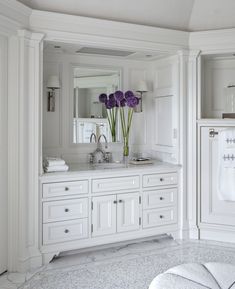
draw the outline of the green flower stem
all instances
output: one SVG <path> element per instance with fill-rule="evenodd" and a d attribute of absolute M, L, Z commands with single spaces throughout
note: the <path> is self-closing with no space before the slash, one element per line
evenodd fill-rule
<path fill-rule="evenodd" d="M 123 142 L 124 142 L 123 153 L 124 156 L 128 156 L 129 154 L 129 135 L 132 121 L 133 113 L 133 108 L 129 108 L 128 111 L 127 120 L 127 124 L 126 121 L 124 111 L 124 107 L 120 108 L 120 115 L 122 128 Z"/>

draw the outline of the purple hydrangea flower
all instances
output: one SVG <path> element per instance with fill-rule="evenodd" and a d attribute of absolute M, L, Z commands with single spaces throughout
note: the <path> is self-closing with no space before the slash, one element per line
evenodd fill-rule
<path fill-rule="evenodd" d="M 130 91 L 126 91 L 125 93 L 125 97 L 126 99 L 131 98 L 135 97 L 134 96 L 134 93 L 133 92 L 129 90 Z"/>
<path fill-rule="evenodd" d="M 111 99 L 109 98 L 105 103 L 105 105 L 107 109 L 111 109 L 115 107 L 116 105 L 116 100 L 112 98 Z"/>
<path fill-rule="evenodd" d="M 103 93 L 99 95 L 99 100 L 101 103 L 105 103 L 107 100 L 107 94 Z"/>
<path fill-rule="evenodd" d="M 123 92 L 119 90 L 120 91 L 116 91 L 114 94 L 114 95 L 116 99 L 116 100 L 120 102 L 124 97 L 124 93 Z"/>
<path fill-rule="evenodd" d="M 139 99 L 138 98 L 134 96 L 135 97 L 129 97 L 127 100 L 127 105 L 128 107 L 133 108 L 138 105 L 139 101 Z"/>
<path fill-rule="evenodd" d="M 125 107 L 126 103 L 126 99 L 123 98 L 120 102 L 120 107 Z"/>
<path fill-rule="evenodd" d="M 113 93 L 112 93 L 110 94 L 109 95 L 109 99 L 113 99 L 114 101 L 115 97 Z"/>

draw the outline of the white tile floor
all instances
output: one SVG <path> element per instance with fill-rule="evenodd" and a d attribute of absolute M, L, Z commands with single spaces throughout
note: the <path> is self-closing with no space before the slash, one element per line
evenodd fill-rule
<path fill-rule="evenodd" d="M 174 241 L 173 239 L 162 237 L 162 238 L 104 249 L 90 252 L 63 256 L 54 260 L 54 261 L 38 270 L 24 274 L 11 273 L 0 276 L 0 289 L 15 289 L 19 288 L 26 289 L 111 289 L 140 289 L 147 288 L 152 279 L 158 274 L 173 266 L 184 263 L 191 262 L 206 262 L 210 261 L 225 262 L 235 264 L 235 244 L 205 241 Z"/>

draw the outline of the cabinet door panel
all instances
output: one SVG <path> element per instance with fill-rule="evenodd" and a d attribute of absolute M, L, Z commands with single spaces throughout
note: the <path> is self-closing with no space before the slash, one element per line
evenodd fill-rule
<path fill-rule="evenodd" d="M 92 236 L 99 236 L 116 233 L 116 206 L 117 208 L 116 199 L 116 195 L 110 195 L 108 196 L 95 197 L 92 199 L 93 203 L 92 218 L 93 229 Z"/>
<path fill-rule="evenodd" d="M 140 226 L 139 225 L 140 210 L 139 205 L 139 193 L 131 193 L 127 194 L 121 194 L 117 195 L 117 232 L 123 232 L 127 231 L 138 230 Z"/>
<path fill-rule="evenodd" d="M 219 163 L 218 140 L 218 134 L 211 138 L 209 135 L 209 131 L 212 127 L 202 127 L 201 130 L 201 222 L 205 223 L 227 225 L 235 225 L 235 202 L 229 201 L 224 201 L 219 199 L 218 194 L 218 175 Z M 224 127 L 213 127 L 217 132 L 221 131 Z"/>

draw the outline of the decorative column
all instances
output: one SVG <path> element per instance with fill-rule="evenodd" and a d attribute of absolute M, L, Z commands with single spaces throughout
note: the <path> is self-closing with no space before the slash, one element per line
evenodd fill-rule
<path fill-rule="evenodd" d="M 40 33 L 34 33 L 24 30 L 19 30 L 17 36 L 12 36 L 9 40 L 9 105 L 8 112 L 9 128 L 9 154 L 8 158 L 9 166 L 8 170 L 9 176 L 9 265 L 8 271 L 25 271 L 41 265 L 42 260 L 39 248 L 39 201 L 38 180 L 40 168 L 41 150 L 41 127 L 40 123 L 41 111 L 42 67 L 42 56 L 43 39 L 44 35 Z"/>
<path fill-rule="evenodd" d="M 197 149 L 197 125 L 199 101 L 200 85 L 200 50 L 194 50 L 190 52 L 189 56 L 188 71 L 188 103 L 187 107 L 188 115 L 187 123 L 188 123 L 187 133 L 188 137 L 187 144 L 187 184 L 187 191 L 188 195 L 187 200 L 187 216 L 189 224 L 189 235 L 191 239 L 199 239 L 199 231 L 198 224 L 199 218 L 198 213 L 199 211 L 198 194 L 197 161 L 198 150 Z"/>

